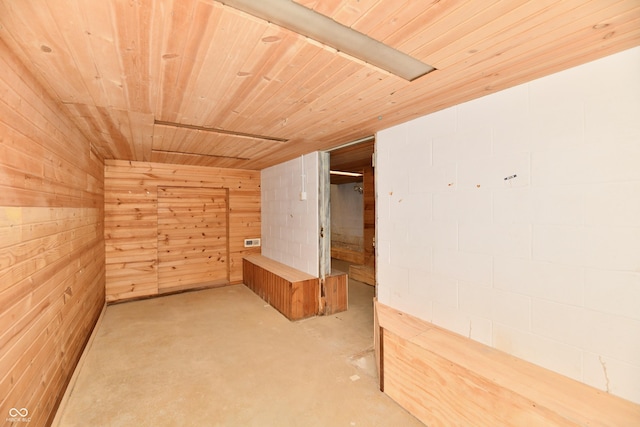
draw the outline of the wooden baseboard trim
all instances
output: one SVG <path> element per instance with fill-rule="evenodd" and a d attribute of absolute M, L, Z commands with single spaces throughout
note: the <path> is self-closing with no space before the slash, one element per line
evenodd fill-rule
<path fill-rule="evenodd" d="M 124 299 L 120 299 L 112 301 L 107 301 L 108 306 L 156 298 L 191 292 L 219 288 L 241 284 L 242 284 L 242 281 L 227 282 L 226 282 L 204 284 L 200 286 L 199 285 L 182 288 L 173 288 L 164 290 L 155 294 L 140 296 Z"/>
<path fill-rule="evenodd" d="M 86 360 L 87 355 L 92 346 L 98 331 L 99 327 L 103 321 L 107 307 L 106 301 L 94 325 L 91 333 L 85 345 L 81 355 L 75 367 L 72 375 L 65 389 L 65 391 L 57 407 L 55 415 L 51 424 L 52 427 L 60 427 L 61 417 L 64 411 L 75 386 L 80 372 Z"/>

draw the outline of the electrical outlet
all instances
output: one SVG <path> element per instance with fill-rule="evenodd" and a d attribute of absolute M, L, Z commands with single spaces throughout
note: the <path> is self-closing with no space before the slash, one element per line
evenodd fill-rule
<path fill-rule="evenodd" d="M 261 239 L 259 238 L 254 238 L 252 239 L 244 239 L 244 247 L 260 247 L 261 245 Z"/>

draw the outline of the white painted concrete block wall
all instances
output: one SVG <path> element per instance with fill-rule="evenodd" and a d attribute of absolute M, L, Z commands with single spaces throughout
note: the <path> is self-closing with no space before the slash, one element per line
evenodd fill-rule
<path fill-rule="evenodd" d="M 318 210 L 318 153 L 315 152 L 304 156 L 304 160 L 299 158 L 262 170 L 261 174 L 262 254 L 270 258 L 318 277 L 319 267 L 319 233 Z M 304 175 L 307 197 L 305 201 L 300 200 L 300 194 L 302 190 L 302 170 L 304 162 Z"/>
<path fill-rule="evenodd" d="M 337 237 L 340 242 L 357 245 L 363 248 L 364 216 L 364 211 L 363 194 L 354 190 L 354 186 L 362 186 L 362 182 L 336 185 L 331 185 L 330 196 L 331 232 L 333 241 Z"/>
<path fill-rule="evenodd" d="M 379 300 L 386 304 L 624 398 L 640 403 L 640 47 L 408 122 L 377 134 L 378 272 Z"/>

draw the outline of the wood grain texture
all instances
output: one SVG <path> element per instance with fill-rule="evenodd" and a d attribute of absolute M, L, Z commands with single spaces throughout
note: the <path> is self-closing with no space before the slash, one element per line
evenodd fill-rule
<path fill-rule="evenodd" d="M 336 244 L 332 244 L 331 249 L 331 257 L 339 260 L 343 260 L 349 262 L 357 264 L 364 264 L 364 251 L 359 251 Z"/>
<path fill-rule="evenodd" d="M 350 278 L 375 287 L 375 272 L 373 267 L 364 265 L 349 265 L 349 276 Z"/>
<path fill-rule="evenodd" d="M 379 387 L 380 391 L 384 392 L 384 377 L 383 366 L 381 363 L 381 356 L 383 349 L 383 332 L 378 320 L 377 310 L 375 308 L 377 301 L 377 297 L 374 297 L 373 300 L 374 307 L 373 314 L 373 327 L 374 349 L 374 353 L 379 383 Z"/>
<path fill-rule="evenodd" d="M 290 320 L 298 320 L 318 314 L 320 293 L 319 286 L 319 279 L 313 276 L 261 255 L 251 255 L 244 258 L 243 267 L 244 284 Z"/>
<path fill-rule="evenodd" d="M 141 162 L 131 162 L 107 160 L 105 170 L 105 213 L 106 293 L 108 302 L 156 295 L 163 289 L 184 289 L 190 285 L 199 286 L 206 282 L 216 286 L 225 283 L 240 283 L 242 279 L 242 256 L 260 252 L 260 248 L 244 248 L 244 239 L 260 237 L 260 172 L 229 169 Z M 227 218 L 228 230 L 225 238 L 219 232 L 211 237 L 218 242 L 207 249 L 206 256 L 228 253 L 227 261 L 202 268 L 189 263 L 197 259 L 191 256 L 198 252 L 188 241 L 195 237 L 189 232 L 182 236 L 175 230 L 171 233 L 171 240 L 183 246 L 182 261 L 167 258 L 159 253 L 159 241 L 166 239 L 167 230 L 187 218 L 184 214 L 190 207 L 179 206 L 177 199 L 168 204 L 157 196 L 163 188 L 184 187 L 182 194 L 192 193 L 198 195 L 197 200 L 204 192 L 219 191 L 216 201 L 223 192 L 227 195 L 222 208 L 222 202 L 212 202 L 206 209 L 211 208 L 213 216 L 205 224 L 213 225 Z M 180 271 L 172 285 L 170 280 L 172 267 L 188 264 L 188 273 Z M 170 209 L 183 209 L 179 218 L 169 218 Z M 159 274 L 168 279 L 160 287 L 158 280 Z M 188 220 L 194 231 L 199 219 L 194 223 Z M 209 271 L 217 271 L 215 278 L 209 275 Z M 162 273 L 157 269 L 164 264 L 165 269 Z M 182 197 L 179 191 L 175 197 Z M 186 199 L 191 204 L 194 199 Z"/>
<path fill-rule="evenodd" d="M 360 173 L 362 173 L 364 168 L 372 165 L 372 157 L 374 153 L 374 148 L 375 140 L 373 136 L 369 140 L 330 151 L 330 160 L 331 170 Z M 353 177 L 338 175 L 331 175 L 331 184 L 338 185 L 353 182 L 361 182 L 363 177 Z"/>
<path fill-rule="evenodd" d="M 44 3 L 37 0 L 0 0 L 0 36 L 71 116 L 102 157 L 120 159 L 259 170 L 317 150 L 333 148 L 403 122 L 615 53 L 640 44 L 640 4 L 634 0 L 563 1 L 485 0 L 451 1 L 363 0 L 297 0 L 302 4 L 437 68 L 434 72 L 409 82 L 300 35 L 211 0 L 167 0 L 126 2 L 119 0 L 58 0 Z M 155 124 L 156 120 L 287 139 L 286 143 L 201 132 L 195 129 L 177 129 Z"/>
<path fill-rule="evenodd" d="M 183 289 L 196 285 L 229 283 L 229 257 L 228 236 L 229 232 L 228 209 L 228 189 L 177 187 L 158 187 L 158 288 L 160 293 L 176 289 Z"/>
<path fill-rule="evenodd" d="M 541 426 L 635 426 L 640 419 L 640 406 L 545 369 L 376 302 L 375 311 L 381 330 L 378 334 L 382 343 L 380 361 L 384 378 L 383 388 L 386 393 L 428 426 L 468 425 L 481 426 L 512 425 Z"/>
<path fill-rule="evenodd" d="M 64 108 L 60 107 L 0 39 L 0 183 L 0 349 L 0 412 L 3 422 L 11 408 L 27 408 L 31 421 L 28 425 L 47 425 L 52 418 L 86 342 L 105 302 L 104 292 L 103 183 L 103 161 L 91 151 L 89 141 L 77 129 Z"/>
<path fill-rule="evenodd" d="M 325 277 L 324 286 L 324 309 L 322 314 L 329 315 L 341 312 L 348 310 L 348 274 L 334 271 L 329 275 Z"/>
<path fill-rule="evenodd" d="M 375 269 L 375 193 L 375 186 L 374 171 L 373 167 L 369 166 L 363 169 L 363 223 L 364 261 L 365 265 Z M 376 284 L 374 282 L 369 284 Z"/>

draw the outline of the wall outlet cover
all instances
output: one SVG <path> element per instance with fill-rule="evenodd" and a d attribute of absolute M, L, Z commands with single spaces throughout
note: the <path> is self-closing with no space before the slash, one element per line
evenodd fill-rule
<path fill-rule="evenodd" d="M 261 239 L 259 238 L 254 238 L 252 239 L 244 239 L 244 247 L 260 247 L 261 245 Z"/>

